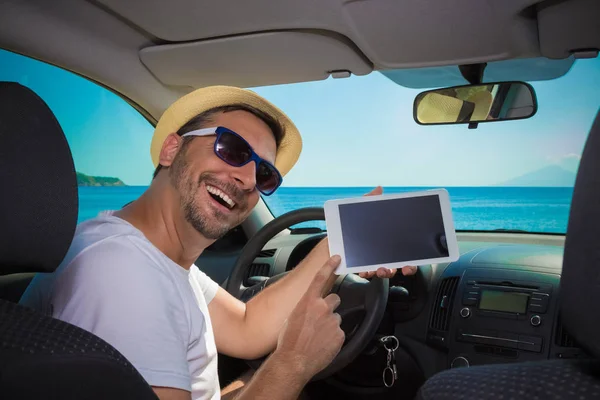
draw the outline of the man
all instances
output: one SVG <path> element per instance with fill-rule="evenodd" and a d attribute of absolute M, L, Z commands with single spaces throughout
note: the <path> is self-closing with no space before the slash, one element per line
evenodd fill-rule
<path fill-rule="evenodd" d="M 237 392 L 238 399 L 285 399 L 298 397 L 304 385 L 334 358 L 343 342 L 339 315 L 333 313 L 340 300 L 336 294 L 327 295 L 339 257 L 329 257 L 326 241 L 321 242 L 289 276 L 264 291 L 246 304 L 234 298 L 193 265 L 204 249 L 247 218 L 259 199 L 259 192 L 270 195 L 281 183 L 281 176 L 288 172 L 300 155 L 301 141 L 297 129 L 283 112 L 251 91 L 228 87 L 212 87 L 195 91 L 177 101 L 164 113 L 155 130 L 151 151 L 157 169 L 151 185 L 139 199 L 119 211 L 106 213 L 79 225 L 71 248 L 56 273 L 35 278 L 20 302 L 95 333 L 123 353 L 141 373 L 161 399 L 213 399 L 221 397 L 217 371 L 217 351 L 237 358 L 252 359 L 271 353 L 254 377 Z M 377 272 L 382 276 L 392 276 L 393 270 Z"/>

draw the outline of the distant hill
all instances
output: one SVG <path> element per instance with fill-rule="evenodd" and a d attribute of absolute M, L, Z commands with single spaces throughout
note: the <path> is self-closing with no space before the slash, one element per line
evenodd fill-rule
<path fill-rule="evenodd" d="M 118 178 L 114 177 L 91 176 L 78 172 L 76 173 L 78 186 L 126 186 L 125 183 Z"/>
<path fill-rule="evenodd" d="M 497 185 L 498 186 L 511 186 L 544 187 L 571 187 L 575 185 L 576 173 L 567 170 L 557 165 L 552 165 L 535 171 L 527 173 L 523 175 Z"/>

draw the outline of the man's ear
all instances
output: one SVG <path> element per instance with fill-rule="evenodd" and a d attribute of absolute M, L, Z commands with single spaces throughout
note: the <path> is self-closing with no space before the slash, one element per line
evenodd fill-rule
<path fill-rule="evenodd" d="M 175 133 L 170 133 L 166 138 L 163 143 L 159 156 L 159 164 L 168 167 L 171 165 L 180 148 L 181 144 L 183 140 L 180 136 Z"/>

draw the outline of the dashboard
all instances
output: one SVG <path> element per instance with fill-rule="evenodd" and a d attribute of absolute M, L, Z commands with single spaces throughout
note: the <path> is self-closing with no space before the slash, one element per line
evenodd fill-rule
<path fill-rule="evenodd" d="M 560 322 L 559 302 L 563 247 L 521 244 L 494 244 L 464 253 L 458 261 L 447 266 L 440 276 L 430 313 L 426 341 L 430 345 L 447 353 L 446 368 L 453 368 L 496 363 L 532 361 L 554 358 L 570 358 L 582 356 Z"/>
<path fill-rule="evenodd" d="M 562 325 L 559 312 L 560 282 L 564 244 L 564 236 L 507 233 L 461 232 L 458 236 L 460 252 L 460 259 L 454 263 L 420 266 L 417 275 L 406 277 L 399 274 L 391 279 L 387 308 L 378 332 L 379 336 L 394 334 L 401 344 L 396 357 L 402 383 L 416 385 L 438 372 L 447 369 L 487 364 L 531 361 L 555 358 L 580 358 L 586 356 Z M 248 271 L 248 284 L 256 283 L 257 276 L 270 277 L 293 269 L 323 237 L 323 233 L 292 234 L 283 231 L 268 242 Z M 373 387 L 381 386 L 381 372 L 385 363 L 385 352 L 376 346 L 377 336 L 356 360 L 337 375 L 338 385 Z"/>

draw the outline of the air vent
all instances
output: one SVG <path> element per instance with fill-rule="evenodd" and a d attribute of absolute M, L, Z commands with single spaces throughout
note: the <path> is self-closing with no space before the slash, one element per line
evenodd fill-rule
<path fill-rule="evenodd" d="M 562 323 L 560 315 L 557 322 L 557 327 L 555 339 L 556 345 L 563 347 L 571 348 L 575 348 L 579 347 L 572 336 L 568 333 Z"/>
<path fill-rule="evenodd" d="M 250 277 L 257 276 L 269 276 L 270 269 L 270 265 L 265 263 L 253 263 L 248 269 L 246 275 L 244 279 L 244 283 L 247 287 L 248 286 L 250 285 L 249 281 L 248 281 Z"/>
<path fill-rule="evenodd" d="M 450 317 L 454 298 L 457 290 L 457 287 L 460 277 L 452 277 L 450 278 L 446 278 L 441 281 L 431 316 L 430 324 L 430 328 L 440 331 L 448 331 L 449 317 Z"/>
<path fill-rule="evenodd" d="M 267 258 L 269 257 L 273 257 L 277 249 L 269 249 L 267 250 L 263 250 L 259 253 L 257 257 L 263 257 Z"/>

